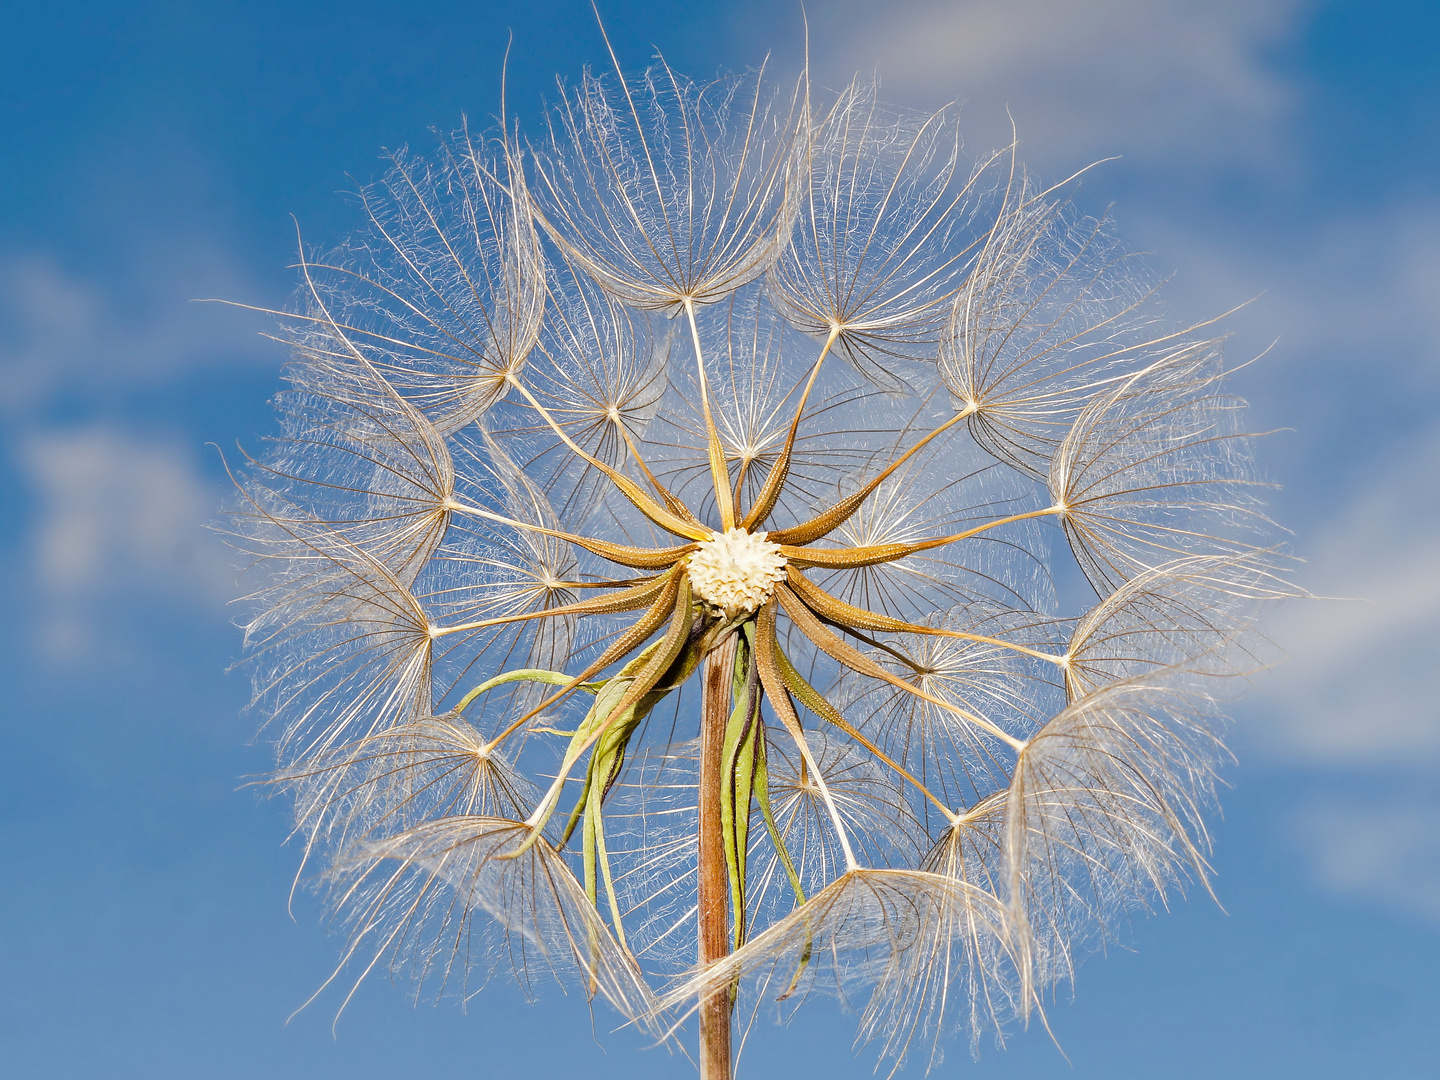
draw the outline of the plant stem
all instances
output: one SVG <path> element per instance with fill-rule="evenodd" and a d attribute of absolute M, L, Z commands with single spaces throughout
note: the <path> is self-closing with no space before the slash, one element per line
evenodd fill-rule
<path fill-rule="evenodd" d="M 700 964 L 707 964 L 728 955 L 730 942 L 728 902 L 729 882 L 722 837 L 721 784 L 725 727 L 732 708 L 731 692 L 737 640 L 731 633 L 704 660 L 702 687 L 698 841 L 698 943 Z M 699 1005 L 699 1070 L 701 1080 L 731 1080 L 731 1003 L 728 989 L 721 988 Z"/>

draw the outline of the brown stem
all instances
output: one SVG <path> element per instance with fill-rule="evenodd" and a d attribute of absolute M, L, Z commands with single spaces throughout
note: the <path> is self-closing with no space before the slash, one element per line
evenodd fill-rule
<path fill-rule="evenodd" d="M 728 910 L 729 882 L 723 843 L 721 805 L 724 735 L 731 708 L 731 688 L 736 649 L 736 637 L 732 633 L 705 657 L 702 681 L 701 732 L 698 831 L 698 925 L 699 961 L 703 966 L 728 955 L 730 942 Z M 728 988 L 722 987 L 699 1004 L 699 1070 L 701 1080 L 731 1080 L 731 1003 Z"/>

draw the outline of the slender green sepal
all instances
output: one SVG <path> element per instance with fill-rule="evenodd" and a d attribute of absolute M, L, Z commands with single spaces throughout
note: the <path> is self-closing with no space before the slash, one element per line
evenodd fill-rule
<path fill-rule="evenodd" d="M 629 661 L 614 677 L 592 685 L 598 686 L 596 700 L 571 738 L 571 748 L 581 744 L 623 698 L 635 675 L 655 653 L 662 642 L 655 642 Z M 567 843 L 587 804 L 589 792 L 594 776 L 595 759 L 601 751 L 598 745 L 585 776 L 584 786 L 570 815 L 560 842 L 561 848 Z M 626 718 L 621 717 L 616 723 L 623 725 Z"/>
<path fill-rule="evenodd" d="M 601 804 L 604 797 L 605 784 L 592 784 L 590 788 L 590 804 L 586 812 L 587 846 L 593 846 L 594 854 L 592 861 L 598 860 L 600 871 L 604 884 L 612 921 L 619 943 L 623 946 L 627 945 L 625 938 L 620 907 L 615 889 L 606 845 Z M 591 902 L 598 908 L 593 890 L 593 868 L 590 868 L 587 881 Z"/>
<path fill-rule="evenodd" d="M 776 1001 L 782 1001 L 789 997 L 795 990 L 812 954 L 813 942 L 813 930 L 807 920 L 806 927 L 806 935 L 804 948 L 794 973 L 785 991 L 777 997 Z"/>
<path fill-rule="evenodd" d="M 467 693 L 453 710 L 457 714 L 462 713 L 477 697 L 502 684 L 518 681 L 532 681 L 555 685 L 564 685 L 569 683 L 573 677 L 561 672 L 545 669 L 517 669 L 500 674 L 484 682 Z M 591 693 L 597 693 L 606 680 L 578 684 L 578 689 Z"/>
<path fill-rule="evenodd" d="M 592 906 L 598 908 L 597 869 L 595 824 L 595 816 L 587 812 L 588 804 L 588 783 L 587 786 L 587 799 L 576 806 L 566 830 L 573 827 L 574 823 L 583 818 L 582 835 L 583 869 L 583 882 L 586 895 Z"/>
<path fill-rule="evenodd" d="M 755 758 L 753 784 L 754 797 L 777 853 L 781 861 L 796 897 L 797 903 L 803 904 L 806 898 L 799 878 L 772 813 L 768 789 L 768 772 L 766 758 L 766 738 L 763 722 L 756 724 Z"/>
<path fill-rule="evenodd" d="M 730 879 L 733 919 L 733 948 L 738 949 L 745 941 L 747 929 L 746 908 L 746 869 L 754 768 L 754 745 L 758 699 L 755 686 L 756 676 L 743 637 L 737 647 L 732 688 L 733 710 L 726 726 L 723 747 L 724 768 L 721 777 L 721 810 L 723 845 Z"/>

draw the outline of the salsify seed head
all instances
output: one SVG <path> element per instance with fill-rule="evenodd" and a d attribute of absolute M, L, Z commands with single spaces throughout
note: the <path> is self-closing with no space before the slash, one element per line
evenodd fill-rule
<path fill-rule="evenodd" d="M 764 531 L 752 533 L 739 527 L 714 533 L 710 539 L 699 543 L 697 551 L 689 557 L 688 576 L 695 595 L 717 612 L 728 618 L 753 613 L 771 597 L 776 584 L 784 579 L 786 561 L 780 553 L 780 545 L 769 541 Z"/>
<path fill-rule="evenodd" d="M 539 134 L 458 132 L 432 156 L 399 154 L 385 180 L 361 192 L 366 224 L 345 244 L 301 254 L 302 290 L 283 331 L 294 351 L 275 449 L 240 467 L 232 533 L 255 560 L 248 639 L 258 704 L 272 714 L 279 762 L 271 787 L 295 797 L 295 824 L 360 976 L 379 967 L 466 998 L 492 970 L 509 971 L 527 992 L 544 973 L 665 1036 L 701 1007 L 705 1062 L 727 1036 L 715 1017 L 825 990 L 864 1006 L 858 1030 L 885 1058 L 939 1063 L 944 1035 L 961 1026 L 973 1040 L 1030 1016 L 1129 909 L 1161 907 L 1170 891 L 1208 882 L 1206 810 L 1223 756 L 1217 680 L 1263 664 L 1258 607 L 1294 592 L 1281 576 L 1217 337 L 1161 324 L 1153 280 L 1111 233 L 1023 171 L 1010 148 L 970 157 L 951 109 L 924 115 L 882 105 L 872 85 L 774 87 L 763 71 L 696 84 L 660 63 L 641 76 L 587 77 Z M 1083 574 L 1096 595 L 1076 605 L 1054 583 Z"/>

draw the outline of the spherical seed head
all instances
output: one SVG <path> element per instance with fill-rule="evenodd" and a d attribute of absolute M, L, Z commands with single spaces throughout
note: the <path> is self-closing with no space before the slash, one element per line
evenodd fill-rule
<path fill-rule="evenodd" d="M 775 585 L 785 577 L 785 560 L 780 553 L 780 545 L 767 541 L 765 532 L 750 533 L 740 527 L 723 532 L 715 532 L 709 540 L 702 541 L 689 559 L 688 576 L 694 593 L 719 614 L 730 618 L 753 613 L 772 595 Z"/>

